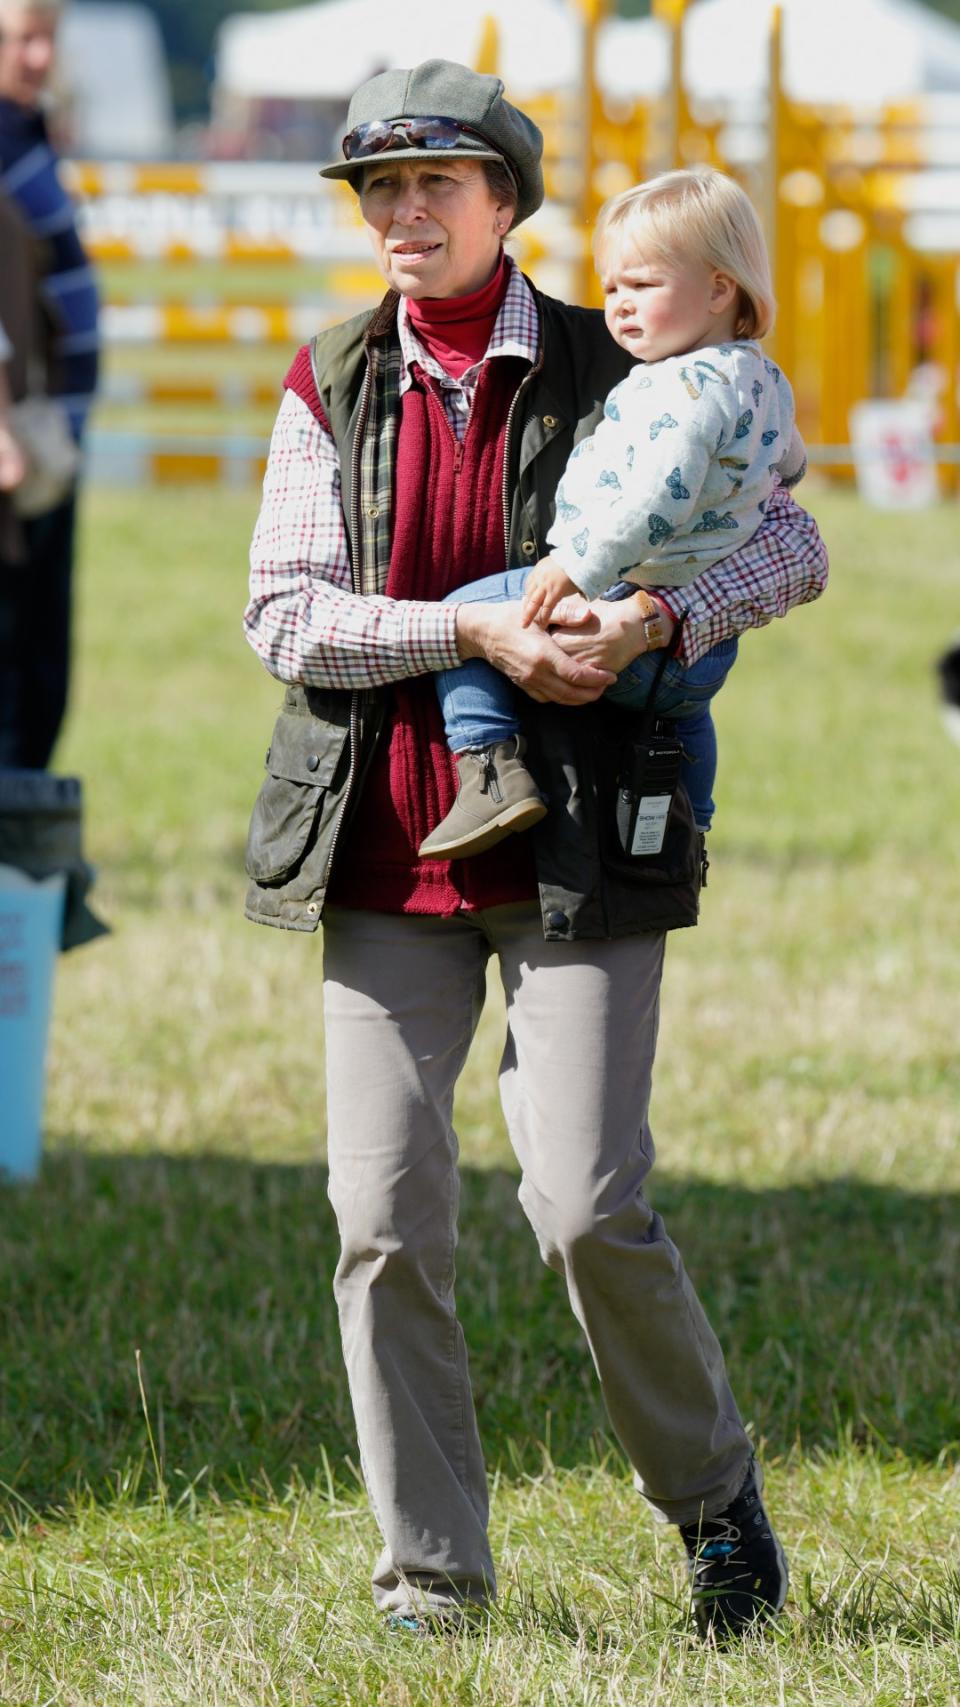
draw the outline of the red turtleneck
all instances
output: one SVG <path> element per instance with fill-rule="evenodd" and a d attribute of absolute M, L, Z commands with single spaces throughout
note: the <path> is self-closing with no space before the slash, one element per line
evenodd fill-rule
<path fill-rule="evenodd" d="M 452 378 L 459 379 L 466 370 L 480 361 L 490 342 L 496 320 L 508 286 L 509 272 L 502 250 L 499 263 L 491 279 L 481 289 L 465 295 L 448 298 L 408 299 L 407 306 L 410 323 L 423 346 Z"/>

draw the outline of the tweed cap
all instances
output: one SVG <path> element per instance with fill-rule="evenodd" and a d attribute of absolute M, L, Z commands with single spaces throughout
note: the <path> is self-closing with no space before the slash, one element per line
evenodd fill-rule
<path fill-rule="evenodd" d="M 369 121 L 403 118 L 445 117 L 480 133 L 479 138 L 464 137 L 462 145 L 441 151 L 424 147 L 394 148 L 389 151 L 390 161 L 445 158 L 504 159 L 511 166 L 520 188 L 514 227 L 535 212 L 542 203 L 544 192 L 541 164 L 543 140 L 539 127 L 504 98 L 504 86 L 500 78 L 474 71 L 454 62 L 434 58 L 410 69 L 391 69 L 368 80 L 354 93 L 348 109 L 347 131 Z M 320 170 L 325 178 L 356 179 L 371 158 L 364 160 L 334 162 Z"/>

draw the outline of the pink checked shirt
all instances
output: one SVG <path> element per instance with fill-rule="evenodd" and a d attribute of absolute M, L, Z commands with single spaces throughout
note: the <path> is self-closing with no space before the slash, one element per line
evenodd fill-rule
<path fill-rule="evenodd" d="M 247 639 L 270 671 L 282 681 L 337 689 L 366 688 L 458 665 L 455 605 L 354 595 L 341 499 L 339 456 L 333 438 L 300 397 L 287 390 L 275 423 L 250 561 L 250 596 L 243 620 Z M 770 499 L 763 525 L 742 551 L 725 558 L 683 589 L 658 589 L 657 596 L 676 616 L 688 612 L 679 659 L 689 666 L 719 641 L 760 626 L 821 594 L 827 579 L 827 556 L 814 521 L 778 486 Z M 511 277 L 484 360 L 518 355 L 533 364 L 538 354 L 539 323 L 534 299 L 518 268 L 511 263 Z M 481 364 L 477 364 L 456 381 L 444 373 L 414 335 L 401 299 L 397 328 L 406 371 L 401 390 L 409 386 L 412 363 L 438 379 L 451 427 L 463 439 Z"/>

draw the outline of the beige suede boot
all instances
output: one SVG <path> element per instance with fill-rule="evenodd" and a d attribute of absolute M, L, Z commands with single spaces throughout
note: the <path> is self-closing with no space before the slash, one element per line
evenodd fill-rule
<path fill-rule="evenodd" d="M 451 810 L 419 848 L 419 856 L 438 859 L 462 858 L 484 851 L 514 832 L 527 829 L 544 817 L 547 809 L 528 770 L 522 761 L 523 737 L 516 736 L 486 748 L 466 751 L 456 756 L 459 779 L 458 793 Z"/>

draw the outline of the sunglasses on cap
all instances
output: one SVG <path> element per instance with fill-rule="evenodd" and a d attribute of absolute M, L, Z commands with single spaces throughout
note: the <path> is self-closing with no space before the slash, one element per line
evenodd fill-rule
<path fill-rule="evenodd" d="M 467 138 L 490 145 L 481 133 L 451 119 L 440 116 L 367 121 L 356 126 L 343 138 L 342 149 L 346 161 L 364 160 L 394 149 L 419 148 L 442 151 L 462 146 Z M 510 162 L 499 155 L 514 179 L 516 175 Z"/>

